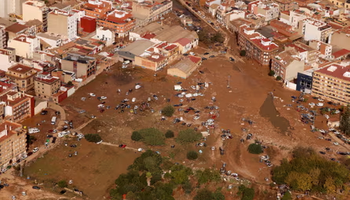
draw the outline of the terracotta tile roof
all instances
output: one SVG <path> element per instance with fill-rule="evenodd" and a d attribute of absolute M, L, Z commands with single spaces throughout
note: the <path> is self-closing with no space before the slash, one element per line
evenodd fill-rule
<path fill-rule="evenodd" d="M 13 71 L 17 73 L 21 73 L 23 74 L 31 70 L 32 69 L 34 68 L 20 64 L 17 64 L 13 66 L 9 68 L 8 67 L 8 71 Z"/>
<path fill-rule="evenodd" d="M 19 24 L 20 23 L 15 23 L 15 24 L 8 26 L 5 30 L 9 32 L 17 33 L 22 31 L 28 28 L 27 26 Z"/>
<path fill-rule="evenodd" d="M 346 56 L 346 55 L 350 54 L 350 51 L 346 49 L 342 49 L 338 51 L 337 51 L 332 54 L 334 57 L 334 58 L 338 58 L 342 56 Z"/>
<path fill-rule="evenodd" d="M 189 55 L 188 58 L 193 62 L 197 64 L 198 63 L 201 61 L 201 58 L 196 56 L 193 56 Z"/>
<path fill-rule="evenodd" d="M 343 67 L 343 66 L 336 64 L 332 64 L 325 67 L 314 72 L 317 72 L 333 77 L 347 81 L 349 81 L 350 83 L 350 66 Z"/>
<path fill-rule="evenodd" d="M 181 38 L 176 41 L 174 42 L 181 44 L 179 45 L 185 46 L 191 42 L 188 38 Z"/>

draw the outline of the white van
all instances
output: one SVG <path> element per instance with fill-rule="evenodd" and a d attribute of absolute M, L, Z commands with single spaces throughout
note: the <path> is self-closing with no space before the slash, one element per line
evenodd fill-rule
<path fill-rule="evenodd" d="M 51 120 L 51 124 L 54 125 L 55 125 L 57 118 L 56 116 L 53 116 Z"/>

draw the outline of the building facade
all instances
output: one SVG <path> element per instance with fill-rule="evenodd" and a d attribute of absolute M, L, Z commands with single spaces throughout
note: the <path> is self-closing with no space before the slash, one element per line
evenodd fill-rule
<path fill-rule="evenodd" d="M 102 27 L 103 27 L 112 31 L 116 34 L 117 37 L 123 37 L 127 36 L 129 32 L 133 29 L 135 25 L 135 21 L 131 13 L 124 11 L 118 10 L 116 10 L 110 13 L 109 13 L 105 19 L 98 19 L 97 22 L 97 26 Z"/>
<path fill-rule="evenodd" d="M 7 72 L 6 71 L 6 76 L 10 81 L 14 82 L 17 86 L 19 91 L 27 92 L 28 91 L 34 88 L 34 78 L 37 72 L 34 68 L 20 64 L 18 64 L 9 68 Z"/>
<path fill-rule="evenodd" d="M 159 19 L 166 14 L 170 12 L 171 12 L 173 6 L 173 2 L 169 0 L 161 1 L 157 0 L 159 1 L 145 1 L 133 2 L 132 5 L 132 15 L 136 20 L 136 26 L 138 27 L 146 25 L 149 23 Z"/>
<path fill-rule="evenodd" d="M 350 66 L 345 67 L 337 64 L 331 64 L 318 70 L 313 73 L 312 94 L 319 97 L 332 102 L 339 103 L 346 106 L 350 103 Z"/>
<path fill-rule="evenodd" d="M 3 49 L 7 47 L 7 42 L 6 29 L 5 31 L 6 27 L 2 25 L 0 25 L 0 49 Z"/>
<path fill-rule="evenodd" d="M 9 163 L 11 162 L 15 162 L 26 154 L 27 146 L 27 130 L 23 129 L 21 124 L 16 123 L 8 121 L 5 121 L 0 124 L 0 163 L 1 168 L 6 168 Z"/>
<path fill-rule="evenodd" d="M 257 32 L 253 29 L 246 25 L 242 25 L 240 28 L 238 36 L 238 42 L 240 50 L 244 50 L 246 52 L 246 56 L 254 59 L 260 64 L 266 66 L 270 64 L 271 57 L 278 51 L 278 45 L 274 43 Z"/>
<path fill-rule="evenodd" d="M 107 13 L 111 12 L 113 9 L 113 5 L 112 1 L 104 0 L 90 0 L 83 4 L 83 5 L 81 9 L 85 12 L 86 15 L 92 17 L 100 19 L 102 19 L 106 17 Z"/>
<path fill-rule="evenodd" d="M 63 37 L 70 39 L 68 40 L 73 40 L 77 38 L 78 30 L 77 31 L 78 19 L 78 14 L 75 12 L 69 12 L 62 10 L 54 10 L 48 14 L 48 32 L 50 33 L 54 33 L 58 35 L 65 36 Z"/>
<path fill-rule="evenodd" d="M 47 30 L 47 17 L 49 10 L 50 9 L 46 6 L 44 1 L 34 1 L 30 0 L 24 2 L 22 8 L 23 17 L 23 21 L 27 22 L 28 21 L 37 19 L 38 20 L 43 23 L 43 31 L 46 32 Z"/>
<path fill-rule="evenodd" d="M 84 56 L 77 54 L 70 53 L 68 56 L 61 60 L 61 69 L 64 70 L 71 71 L 69 72 L 74 72 L 77 78 L 83 78 L 83 79 L 95 74 L 97 69 L 97 62 L 95 58 L 94 57 Z"/>
<path fill-rule="evenodd" d="M 328 43 L 328 42 L 333 31 L 332 30 L 331 26 L 330 26 L 326 23 L 312 18 L 308 18 L 299 22 L 299 33 L 301 33 L 306 41 L 315 40 L 324 42 Z"/>
<path fill-rule="evenodd" d="M 19 122 L 34 115 L 34 106 L 35 108 L 34 101 L 34 97 L 31 96 L 23 93 L 23 92 L 10 91 L 5 95 L 2 98 L 2 102 L 6 103 L 5 104 L 5 119 L 11 121 L 15 122 Z"/>
<path fill-rule="evenodd" d="M 28 59 L 32 59 L 35 51 L 38 50 L 40 50 L 40 39 L 34 36 L 21 35 L 11 40 L 9 40 L 8 45 L 11 49 L 12 48 L 16 49 L 16 55 L 20 57 Z"/>
<path fill-rule="evenodd" d="M 42 99 L 49 100 L 52 96 L 58 92 L 61 85 L 60 79 L 58 77 L 54 77 L 48 74 L 41 73 L 36 76 L 34 80 L 34 85 L 35 95 L 40 98 Z"/>
<path fill-rule="evenodd" d="M 271 63 L 271 70 L 275 71 L 275 76 L 279 76 L 285 81 L 292 81 L 297 78 L 298 71 L 299 72 L 304 71 L 304 62 L 300 60 L 297 56 L 297 52 L 293 49 L 289 49 L 282 52 L 272 58 Z"/>

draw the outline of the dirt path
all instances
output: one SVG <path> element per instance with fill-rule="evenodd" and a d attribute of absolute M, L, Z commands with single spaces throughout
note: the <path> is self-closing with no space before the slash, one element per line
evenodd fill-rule
<path fill-rule="evenodd" d="M 119 147 L 119 145 L 106 142 L 102 142 L 99 144 L 105 145 L 117 147 Z M 134 151 L 138 151 L 138 149 L 136 148 L 126 146 L 125 149 L 134 150 Z M 143 151 L 145 151 L 144 149 Z"/>

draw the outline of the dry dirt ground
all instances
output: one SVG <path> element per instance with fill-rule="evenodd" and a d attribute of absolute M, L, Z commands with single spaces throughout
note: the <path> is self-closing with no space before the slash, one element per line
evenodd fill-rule
<path fill-rule="evenodd" d="M 158 150 L 163 156 L 168 156 L 175 162 L 182 162 L 190 166 L 198 168 L 205 167 L 220 168 L 223 161 L 227 163 L 227 169 L 237 173 L 241 176 L 262 185 L 262 190 L 269 183 L 264 180 L 267 176 L 270 180 L 270 168 L 259 162 L 259 156 L 247 153 L 247 146 L 256 139 L 262 141 L 268 148 L 265 153 L 270 155 L 273 164 L 278 164 L 281 159 L 289 157 L 289 152 L 296 146 L 311 146 L 318 150 L 330 147 L 335 151 L 344 148 L 342 145 L 334 146 L 328 141 L 319 139 L 320 134 L 310 132 L 310 125 L 306 125 L 300 122 L 300 113 L 293 108 L 287 109 L 286 104 L 291 104 L 291 95 L 299 96 L 298 92 L 285 90 L 280 83 L 267 76 L 268 71 L 267 67 L 263 67 L 250 60 L 243 59 L 244 62 L 232 62 L 224 55 L 219 55 L 215 52 L 209 52 L 216 58 L 208 58 L 199 69 L 205 74 L 195 71 L 189 79 L 184 80 L 167 76 L 165 68 L 155 76 L 152 72 L 138 68 L 122 69 L 118 65 L 99 76 L 93 81 L 80 89 L 71 97 L 65 100 L 61 105 L 66 109 L 68 120 L 73 120 L 75 127 L 89 120 L 93 114 L 97 118 L 81 130 L 84 134 L 93 133 L 99 133 L 102 137 L 103 141 L 114 144 L 126 144 L 131 147 Z M 130 150 L 124 150 L 117 147 L 92 144 L 85 141 L 68 140 L 68 147 L 62 145 L 49 152 L 25 169 L 25 174 L 48 188 L 52 188 L 52 183 L 61 180 L 73 180 L 73 186 L 84 192 L 86 198 L 97 200 L 106 197 L 109 190 L 120 173 L 125 172 L 127 167 L 140 154 Z M 180 124 L 172 124 L 173 117 L 164 121 L 160 120 L 161 116 L 159 112 L 166 104 L 179 104 L 180 100 L 173 89 L 173 85 L 180 81 L 183 87 L 194 93 L 190 86 L 195 85 L 199 82 L 209 82 L 209 88 L 201 90 L 203 97 L 196 97 L 195 101 L 188 102 L 184 100 L 182 108 L 192 107 L 200 111 L 200 119 L 194 120 L 194 114 L 175 111 L 175 117 L 183 117 L 185 122 L 193 124 L 190 128 L 198 127 L 200 131 L 206 131 L 200 124 L 209 118 L 209 111 L 203 107 L 214 105 L 219 107 L 216 122 L 215 132 L 210 135 L 207 140 L 208 147 L 197 147 L 193 145 L 179 145 L 172 139 L 166 139 L 166 145 L 159 147 L 149 147 L 139 142 L 133 142 L 130 138 L 132 131 L 144 128 L 155 127 L 164 132 L 169 129 L 175 131 L 175 136 L 180 130 L 189 128 Z M 130 109 L 125 109 L 123 114 L 114 108 L 125 98 L 136 98 L 136 102 L 130 105 L 138 105 L 156 94 L 159 100 L 152 99 L 149 106 L 154 110 L 153 114 L 150 109 L 134 114 L 130 113 Z M 189 162 L 185 157 L 187 150 L 204 150 L 198 160 Z M 222 141 L 220 137 L 220 129 L 230 129 L 234 136 L 233 139 Z M 106 96 L 105 106 L 111 106 L 101 114 L 97 106 L 100 102 L 96 96 Z M 42 125 L 42 133 L 37 134 L 40 142 L 45 139 L 46 131 L 53 127 L 49 125 Z M 26 124 L 35 124 L 44 119 L 50 119 L 50 113 L 46 116 L 37 116 Z M 211 146 L 219 147 L 223 146 L 226 152 L 222 157 L 218 150 L 210 151 Z M 241 144 L 240 139 L 245 137 L 247 133 L 252 133 L 254 138 Z M 317 117 L 317 127 L 325 126 L 325 117 Z M 135 83 L 140 83 L 142 87 L 126 95 L 127 90 L 134 88 Z M 249 118 L 255 122 L 251 125 L 243 122 L 241 118 Z M 198 48 L 195 52 L 202 56 L 206 49 Z M 78 151 L 78 155 L 69 158 L 68 154 Z M 275 99 L 269 99 L 268 92 L 273 92 Z M 330 152 L 325 155 L 329 158 L 335 156 L 334 152 Z M 214 104 L 210 99 L 214 96 L 218 99 Z M 70 148 L 69 144 L 77 144 L 78 148 Z M 89 93 L 94 93 L 96 97 L 90 97 Z M 243 132 L 241 128 L 247 128 L 248 132 Z M 117 93 L 117 89 L 121 89 L 121 94 Z M 175 143 L 175 148 L 169 148 Z M 78 113 L 84 109 L 85 113 Z M 87 98 L 83 102 L 82 97 Z"/>

